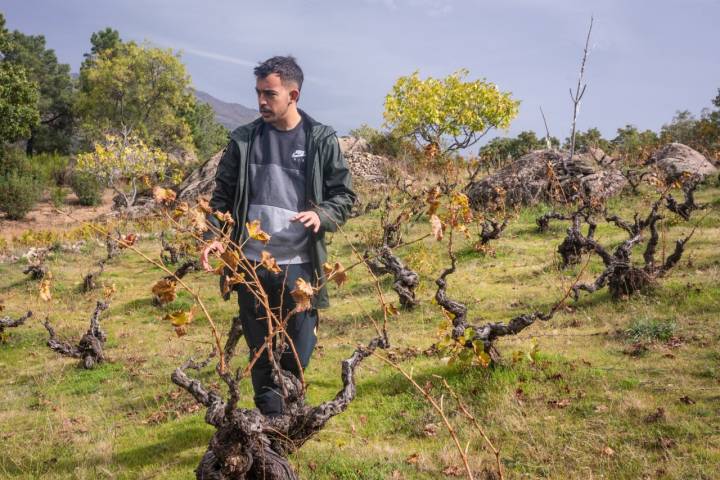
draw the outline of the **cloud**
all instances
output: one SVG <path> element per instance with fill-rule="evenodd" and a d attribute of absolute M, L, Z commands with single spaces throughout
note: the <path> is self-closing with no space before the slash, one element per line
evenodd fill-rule
<path fill-rule="evenodd" d="M 189 54 L 226 63 L 234 64 L 251 68 L 256 66 L 258 62 L 214 52 L 193 48 L 184 47 L 180 50 Z"/>

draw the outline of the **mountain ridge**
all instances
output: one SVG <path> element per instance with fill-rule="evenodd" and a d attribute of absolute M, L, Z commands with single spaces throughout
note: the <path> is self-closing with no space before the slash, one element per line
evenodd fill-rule
<path fill-rule="evenodd" d="M 205 103 L 211 106 L 215 114 L 216 121 L 231 131 L 239 126 L 250 122 L 256 119 L 259 115 L 257 110 L 250 108 L 238 103 L 228 102 L 219 99 L 206 92 L 195 89 L 194 93 L 198 101 Z"/>

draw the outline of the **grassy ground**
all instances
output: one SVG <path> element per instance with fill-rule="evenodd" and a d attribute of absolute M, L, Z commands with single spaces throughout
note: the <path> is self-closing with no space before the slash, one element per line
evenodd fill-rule
<path fill-rule="evenodd" d="M 400 363 L 422 385 L 435 381 L 432 394 L 441 395 L 435 374 L 444 377 L 465 400 L 500 450 L 507 478 L 684 478 L 720 478 L 720 272 L 720 189 L 712 187 L 700 192 L 698 201 L 713 203 L 713 211 L 702 221 L 680 264 L 651 293 L 613 302 L 606 291 L 586 296 L 546 324 L 533 325 L 519 336 L 498 341 L 505 362 L 494 369 L 447 364 L 437 357 L 413 355 Z M 189 396 L 172 385 L 168 375 L 189 355 L 201 356 L 209 350 L 209 330 L 205 320 L 196 320 L 186 337 L 178 338 L 162 318 L 167 310 L 191 305 L 191 297 L 184 293 L 165 309 L 152 306 L 149 289 L 162 273 L 129 251 L 109 264 L 102 279 L 116 283 L 117 293 L 102 323 L 108 334 L 108 362 L 91 372 L 76 368 L 76 362 L 56 355 L 45 346 L 46 334 L 40 322 L 48 314 L 61 336 L 77 339 L 85 331 L 98 294 L 79 294 L 80 280 L 104 254 L 103 246 L 90 246 L 80 253 L 57 255 L 48 262 L 54 275 L 53 301 L 48 305 L 37 300 L 37 283 L 23 278 L 21 264 L 0 264 L 0 296 L 11 316 L 32 308 L 35 315 L 24 327 L 13 329 L 5 344 L 0 344 L 0 478 L 138 479 L 143 478 L 190 479 L 213 431 Z M 359 368 L 357 400 L 291 458 L 303 478 L 332 479 L 437 478 L 462 473 L 459 457 L 441 421 L 399 373 L 372 357 Z M 459 245 L 459 271 L 449 279 L 449 294 L 468 303 L 471 317 L 495 321 L 554 304 L 578 270 L 558 273 L 555 250 L 566 228 L 558 224 L 545 234 L 536 233 L 534 218 L 543 208 L 525 209 L 495 246 L 496 256 L 484 256 L 473 251 L 470 239 Z M 345 287 L 330 287 L 333 306 L 322 315 L 317 348 L 307 374 L 310 402 L 315 403 L 333 397 L 340 385 L 339 365 L 355 346 L 374 334 L 365 314 L 381 316 L 368 274 L 356 268 Z M 435 342 L 442 314 L 432 302 L 434 279 L 448 262 L 444 246 L 427 239 L 397 252 L 422 276 L 419 307 L 392 320 L 389 333 L 398 356 L 408 347 L 422 351 Z M 469 441 L 471 464 L 478 473 L 493 463 L 478 434 L 460 417 L 446 395 L 445 408 L 464 442 Z M 216 294 L 216 279 L 195 272 L 188 277 L 203 293 L 216 320 L 226 329 L 237 308 L 233 301 L 223 302 Z M 357 243 L 378 220 L 371 215 L 349 221 L 345 231 Z M 329 246 L 332 259 L 353 263 L 347 242 L 337 234 Z M 667 251 L 691 227 L 673 219 L 666 233 Z M 626 197 L 614 201 L 610 209 L 628 214 L 644 200 Z M 625 238 L 617 229 L 602 225 L 596 235 L 606 245 Z M 429 231 L 428 224 L 418 224 L 404 235 L 411 240 Z M 537 341 L 537 360 L 512 360 L 515 352 L 529 353 Z M 139 246 L 156 257 L 160 242 L 145 240 Z M 588 279 L 602 267 L 594 260 L 585 274 Z M 210 368 L 199 375 L 207 384 L 215 381 Z M 382 280 L 389 298 L 396 300 L 389 279 Z M 243 406 L 251 406 L 251 393 L 246 383 Z"/>

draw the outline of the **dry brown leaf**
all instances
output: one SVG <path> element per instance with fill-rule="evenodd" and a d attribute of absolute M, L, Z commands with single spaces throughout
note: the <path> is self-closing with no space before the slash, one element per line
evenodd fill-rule
<path fill-rule="evenodd" d="M 227 277 L 227 280 L 230 287 L 234 286 L 234 285 L 242 283 L 244 281 L 245 277 L 244 273 L 240 272 L 235 274 L 230 277 Z"/>
<path fill-rule="evenodd" d="M 173 279 L 163 278 L 156 283 L 152 288 L 152 292 L 158 302 L 162 305 L 173 301 L 176 297 L 176 286 L 177 282 Z"/>
<path fill-rule="evenodd" d="M 412 465 L 416 465 L 418 462 L 419 458 L 419 454 L 417 453 L 413 453 L 406 458 L 405 462 Z"/>
<path fill-rule="evenodd" d="M 230 212 L 222 212 L 217 211 L 213 212 L 213 214 L 217 219 L 229 225 L 233 225 L 236 223 L 235 222 Z"/>
<path fill-rule="evenodd" d="M 157 186 L 153 188 L 153 196 L 156 202 L 166 205 L 172 204 L 176 198 L 176 193 L 172 190 L 163 188 L 161 187 Z"/>
<path fill-rule="evenodd" d="M 444 226 L 440 218 L 436 215 L 432 215 L 430 219 L 431 226 L 431 230 L 434 237 L 437 241 L 441 241 L 443 238 L 443 234 Z"/>
<path fill-rule="evenodd" d="M 205 214 L 200 208 L 194 208 L 189 211 L 190 220 L 189 218 L 190 223 L 196 231 L 200 233 L 204 232 L 208 230 L 207 220 L 206 219 Z"/>
<path fill-rule="evenodd" d="M 237 283 L 238 285 L 244 281 L 244 275 L 241 271 L 241 273 L 237 273 L 232 276 L 225 276 L 223 280 L 222 289 L 222 294 L 225 295 L 229 293 Z"/>
<path fill-rule="evenodd" d="M 116 292 L 117 291 L 116 286 L 113 282 L 111 285 L 106 285 L 105 284 L 103 293 L 105 299 L 109 300 Z"/>
<path fill-rule="evenodd" d="M 384 308 L 387 315 L 391 316 L 395 316 L 399 315 L 399 311 L 398 310 L 392 303 L 387 303 L 389 304 L 385 304 Z"/>
<path fill-rule="evenodd" d="M 323 269 L 325 274 L 328 281 L 333 280 L 340 288 L 348 279 L 348 277 L 344 267 L 338 261 L 333 265 L 331 265 L 327 262 L 323 264 Z"/>
<path fill-rule="evenodd" d="M 185 336 L 187 333 L 188 327 L 189 326 L 185 325 L 174 326 L 174 330 L 177 336 L 180 337 Z"/>
<path fill-rule="evenodd" d="M 260 241 L 264 244 L 266 244 L 270 241 L 271 235 L 265 232 L 261 228 L 261 224 L 260 220 L 254 220 L 251 222 L 246 223 L 246 225 L 250 238 Z"/>
<path fill-rule="evenodd" d="M 126 248 L 132 246 L 136 243 L 137 239 L 137 235 L 133 233 L 126 234 L 128 235 L 123 236 L 118 239 L 118 247 L 121 249 Z"/>
<path fill-rule="evenodd" d="M 269 252 L 263 250 L 261 253 L 261 264 L 272 273 L 278 274 L 282 271 L 275 259 Z"/>
<path fill-rule="evenodd" d="M 434 215 L 437 211 L 440 205 L 441 190 L 439 186 L 435 186 L 429 191 L 427 196 L 426 201 L 429 206 L 427 213 L 429 215 Z"/>
<path fill-rule="evenodd" d="M 295 289 L 290 292 L 291 295 L 296 304 L 297 311 L 306 311 L 312 307 L 311 300 L 315 293 L 313 287 L 302 278 L 297 278 Z"/>
<path fill-rule="evenodd" d="M 231 278 L 227 275 L 223 277 L 222 287 L 221 292 L 223 296 L 226 296 L 231 290 L 230 279 Z"/>
<path fill-rule="evenodd" d="M 221 267 L 227 266 L 229 268 L 234 272 L 237 271 L 237 268 L 240 263 L 240 257 L 238 252 L 234 249 L 228 248 L 220 255 L 220 259 L 224 262 Z M 222 273 L 222 268 L 220 268 L 220 273 Z"/>
<path fill-rule="evenodd" d="M 200 197 L 197 201 L 197 207 L 202 211 L 205 213 L 213 213 L 213 209 L 210 207 L 208 199 L 204 197 Z"/>
<path fill-rule="evenodd" d="M 52 295 L 50 289 L 51 285 L 50 278 L 46 275 L 41 281 L 39 287 L 39 294 L 41 299 L 47 302 L 52 299 Z"/>

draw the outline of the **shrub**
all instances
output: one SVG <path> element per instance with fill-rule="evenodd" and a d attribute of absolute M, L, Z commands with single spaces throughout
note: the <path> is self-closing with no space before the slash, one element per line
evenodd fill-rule
<path fill-rule="evenodd" d="M 99 179 L 93 174 L 85 172 L 74 171 L 71 177 L 71 187 L 73 191 L 77 196 L 81 205 L 88 206 L 94 206 L 99 204 L 102 196 L 103 186 Z"/>
<path fill-rule="evenodd" d="M 66 175 L 69 159 L 70 157 L 52 153 L 44 153 L 29 157 L 29 161 L 33 168 L 41 177 L 48 186 L 60 186 L 65 184 Z"/>
<path fill-rule="evenodd" d="M 352 136 L 364 139 L 367 141 L 371 153 L 396 158 L 407 153 L 415 153 L 418 149 L 406 138 L 399 137 L 391 132 L 382 132 L 373 128 L 366 124 L 362 124 L 361 126 L 348 132 Z"/>
<path fill-rule="evenodd" d="M 32 209 L 39 199 L 42 192 L 42 183 L 35 175 L 16 171 L 9 171 L 0 177 L 0 210 L 6 213 L 8 219 L 16 220 L 24 218 L 27 213 Z"/>
<path fill-rule="evenodd" d="M 50 196 L 52 204 L 57 208 L 59 208 L 65 204 L 65 200 L 67 195 L 67 192 L 64 187 L 60 186 L 56 186 L 51 189 L 51 194 Z"/>

